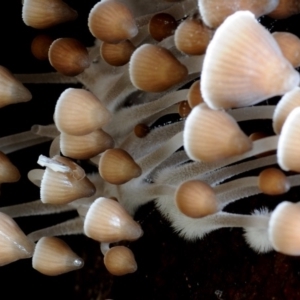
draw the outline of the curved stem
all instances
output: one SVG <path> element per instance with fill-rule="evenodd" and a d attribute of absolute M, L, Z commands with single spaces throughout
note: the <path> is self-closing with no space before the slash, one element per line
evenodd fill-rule
<path fill-rule="evenodd" d="M 28 84 L 76 84 L 80 83 L 77 79 L 76 77 L 71 77 L 65 76 L 59 73 L 54 72 L 52 73 L 30 74 L 14 74 L 14 75 L 17 79 L 23 83 Z"/>
<path fill-rule="evenodd" d="M 36 241 L 45 236 L 55 236 L 68 235 L 79 234 L 83 234 L 83 223 L 82 218 L 78 217 L 71 220 L 49 227 L 39 230 L 35 231 L 31 233 L 27 236 L 30 240 L 35 242 Z"/>
<path fill-rule="evenodd" d="M 30 202 L 0 208 L 0 211 L 12 217 L 12 218 L 30 216 L 39 215 L 43 215 L 59 213 L 74 210 L 74 208 L 70 206 L 66 205 L 57 205 L 45 204 L 40 201 L 42 200 L 38 200 Z"/>

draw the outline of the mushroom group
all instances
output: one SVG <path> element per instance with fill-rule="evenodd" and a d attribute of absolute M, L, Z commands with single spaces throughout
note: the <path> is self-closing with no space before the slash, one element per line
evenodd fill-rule
<path fill-rule="evenodd" d="M 24 107 L 35 100 L 35 94 L 30 92 L 32 85 L 64 84 L 50 112 L 53 121 L 39 121 L 22 132 L 5 134 L 0 139 L 0 182 L 4 184 L 18 181 L 20 177 L 19 166 L 13 162 L 14 152 L 47 142 L 46 150 L 34 159 L 38 164 L 27 170 L 29 181 L 40 189 L 40 199 L 29 199 L 24 203 L 0 206 L 0 264 L 4 265 L 25 258 L 32 258 L 32 267 L 44 275 L 54 276 L 81 268 L 85 263 L 63 240 L 63 235 L 84 234 L 99 243 L 99 255 L 103 255 L 106 268 L 112 275 L 119 276 L 136 272 L 140 265 L 131 246 L 137 240 L 143 238 L 143 225 L 134 219 L 139 208 L 154 200 L 156 208 L 180 237 L 188 241 L 200 240 L 214 230 L 230 227 L 243 227 L 246 242 L 256 253 L 266 253 L 274 250 L 287 255 L 300 256 L 300 237 L 298 233 L 298 203 L 293 199 L 283 198 L 289 190 L 300 185 L 300 155 L 298 144 L 300 129 L 300 77 L 298 73 L 300 41 L 296 35 L 286 32 L 271 33 L 257 20 L 265 15 L 275 19 L 287 18 L 300 12 L 297 1 L 270 0 L 260 1 L 222 1 L 206 0 L 160 1 L 141 3 L 129 0 L 106 0 L 95 3 L 85 21 L 90 36 L 96 39 L 94 44 L 89 46 L 72 35 L 51 37 L 46 34 L 49 27 L 72 23 L 81 13 L 61 0 L 24 0 L 22 6 L 22 21 L 33 30 L 46 30 L 34 38 L 29 49 L 34 57 L 48 65 L 52 72 L 40 74 L 21 74 L 17 68 L 11 73 L 3 61 L 0 67 L 0 107 Z M 62 213 L 74 211 L 73 218 L 24 234 L 12 218 Z M 260 206 L 246 215 L 227 212 L 227 205 L 261 194 L 276 198 L 284 195 L 280 205 Z M 257 132 L 244 128 L 243 123 L 254 124 L 253 120 L 265 120 L 269 130 Z M 280 100 L 268 100 L 280 96 Z"/>

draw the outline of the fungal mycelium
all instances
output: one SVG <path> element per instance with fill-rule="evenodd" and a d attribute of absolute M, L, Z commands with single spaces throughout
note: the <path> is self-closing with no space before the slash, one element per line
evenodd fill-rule
<path fill-rule="evenodd" d="M 9 64 L 2 58 L 0 72 L 0 105 L 5 113 L 24 108 L 37 100 L 36 86 L 42 86 L 40 96 L 54 85 L 63 84 L 52 106 L 36 111 L 40 119 L 30 118 L 23 130 L 5 131 L 0 141 L 1 180 L 4 203 L 0 209 L 0 265 L 6 265 L 19 259 L 32 258 L 32 267 L 43 274 L 53 276 L 80 269 L 84 262 L 60 236 L 83 234 L 100 243 L 99 252 L 104 258 L 104 264 L 110 273 L 117 276 L 133 273 L 124 278 L 147 277 L 139 268 L 145 258 L 135 251 L 135 245 L 149 236 L 145 224 L 152 214 L 161 217 L 157 222 L 168 222 L 177 239 L 192 245 L 196 240 L 202 243 L 223 228 L 241 227 L 245 235 L 238 231 L 240 239 L 245 239 L 242 246 L 254 257 L 267 256 L 275 251 L 285 255 L 296 256 L 300 255 L 300 239 L 297 220 L 299 207 L 296 197 L 286 193 L 300 185 L 300 161 L 298 143 L 300 130 L 299 85 L 299 39 L 295 34 L 279 32 L 271 34 L 257 19 L 269 14 L 273 19 L 286 19 L 298 13 L 299 5 L 294 1 L 271 0 L 261 1 L 226 1 L 198 0 L 141 2 L 122 0 L 91 1 L 81 7 L 76 1 L 46 0 L 24 0 L 19 12 L 31 35 L 38 35 L 31 44 L 31 51 L 38 60 L 47 59 L 55 71 L 41 74 Z M 8 185 L 13 189 L 27 185 L 40 191 L 40 197 L 12 203 Z M 13 162 L 15 155 L 22 155 L 47 142 L 44 149 L 32 159 L 39 164 L 24 168 Z M 50 214 L 54 222 L 47 227 L 21 230 L 25 217 L 40 218 Z M 189 294 L 163 295 L 171 299 L 186 299 L 202 290 L 195 287 L 196 278 L 189 282 L 188 268 L 182 268 Z M 84 34 L 96 39 L 94 45 L 86 45 L 75 35 L 61 28 L 84 25 Z M 147 204 L 153 206 L 142 218 L 135 214 Z M 57 221 L 53 215 L 70 212 L 70 219 Z M 158 286 L 148 299 L 160 299 Z M 206 299 L 213 299 L 217 294 L 209 287 Z M 20 176 L 18 167 L 29 176 L 16 183 Z M 4 126 L 10 126 L 13 120 L 8 117 Z M 120 294 L 114 292 L 110 296 L 120 300 Z M 141 299 L 140 294 L 132 292 L 131 297 Z M 84 18 L 81 24 L 73 20 Z"/>

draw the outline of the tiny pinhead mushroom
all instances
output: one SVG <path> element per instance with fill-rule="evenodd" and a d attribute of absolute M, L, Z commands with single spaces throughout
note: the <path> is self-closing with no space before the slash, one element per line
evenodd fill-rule
<path fill-rule="evenodd" d="M 15 182 L 19 180 L 21 175 L 20 174 L 19 170 L 12 164 L 8 158 L 4 153 L 0 151 L 0 183 Z"/>
<path fill-rule="evenodd" d="M 20 259 L 28 258 L 32 257 L 34 250 L 35 244 L 28 239 L 19 227 L 12 218 L 5 214 L 0 211 L 0 266 L 5 265 Z"/>
<path fill-rule="evenodd" d="M 143 232 L 139 224 L 133 220 L 133 219 L 121 205 L 117 201 L 110 199 L 101 197 L 95 200 L 90 207 L 87 213 L 84 223 L 84 231 L 87 236 L 100 242 L 110 243 L 117 242 L 123 240 L 136 240 L 142 236 Z"/>
<path fill-rule="evenodd" d="M 61 0 L 42 0 L 44 1 L 36 0 L 24 0 L 22 11 L 22 15 L 24 23 L 28 26 L 35 28 L 40 29 L 48 28 L 53 26 L 64 22 L 71 21 L 77 18 L 77 12 L 70 7 L 64 2 Z"/>
<path fill-rule="evenodd" d="M 127 182 L 134 178 L 140 177 L 141 173 L 141 169 L 134 160 L 124 149 L 118 149 L 108 149 L 101 155 L 99 163 L 99 172 L 101 177 L 106 181 L 112 184 L 122 184 Z"/>
<path fill-rule="evenodd" d="M 179 187 L 176 192 L 175 198 L 176 204 L 179 210 L 184 214 L 192 218 L 200 218 L 217 212 L 218 208 L 217 202 L 216 195 L 212 188 L 207 184 L 199 180 L 193 180 L 182 183 Z"/>
<path fill-rule="evenodd" d="M 45 275 L 51 276 L 55 276 L 79 269 L 83 267 L 84 263 L 82 259 L 74 253 L 66 243 L 62 240 L 58 238 L 54 237 L 42 237 L 38 242 L 35 249 L 32 261 L 32 265 L 34 269 Z"/>
<path fill-rule="evenodd" d="M 278 169 L 274 168 L 268 168 L 264 170 L 259 174 L 258 184 L 259 188 L 264 194 L 273 195 L 279 195 L 287 192 L 290 188 L 290 184 L 288 179 L 282 171 Z"/>
<path fill-rule="evenodd" d="M 178 50 L 182 51 L 184 53 L 191 55 L 200 55 L 204 54 L 213 34 L 213 31 L 204 25 L 201 20 L 193 19 L 187 19 L 181 23 L 178 27 L 175 32 L 174 41 L 176 46 Z"/>
<path fill-rule="evenodd" d="M 19 81 L 13 76 L 9 70 L 2 66 L 0 66 L 0 108 L 11 104 L 23 102 L 27 102 L 27 101 L 31 100 L 32 96 L 29 90 Z"/>
<path fill-rule="evenodd" d="M 277 43 L 271 34 L 261 25 L 255 19 L 254 15 L 249 12 L 240 11 L 227 18 L 224 22 L 217 30 L 212 40 L 207 49 L 203 65 L 201 80 L 201 89 L 204 100 L 210 107 L 215 109 L 240 107 L 252 105 L 276 95 L 281 95 L 291 90 L 299 84 L 299 74 L 284 57 Z"/>
<path fill-rule="evenodd" d="M 274 111 L 273 118 L 273 129 L 276 134 L 280 134 L 283 125 L 286 119 L 290 113 L 293 109 L 300 106 L 300 89 L 299 87 L 295 87 L 295 88 L 285 94 L 278 103 Z"/>
<path fill-rule="evenodd" d="M 167 37 L 173 35 L 176 28 L 177 28 L 177 24 L 176 20 L 172 15 L 165 13 L 158 13 L 153 16 L 150 20 L 148 27 L 150 35 L 157 41 L 161 41 Z"/>
<path fill-rule="evenodd" d="M 138 29 L 135 23 L 133 16 L 131 12 L 125 4 L 116 0 L 109 0 L 103 1 L 97 3 L 92 9 L 89 16 L 88 23 L 89 29 L 93 36 L 105 42 L 110 43 L 118 43 L 124 40 L 130 39 L 137 35 Z"/>
<path fill-rule="evenodd" d="M 31 51 L 32 53 L 37 59 L 42 60 L 47 60 L 48 58 L 48 53 L 50 46 L 53 42 L 53 38 L 50 37 L 50 36 L 42 34 L 40 34 L 33 39 L 31 45 Z"/>
<path fill-rule="evenodd" d="M 60 96 L 56 104 L 54 116 L 55 123 L 59 131 L 67 133 L 67 134 L 79 136 L 88 134 L 98 129 L 107 124 L 110 119 L 110 114 L 104 105 L 102 105 L 98 98 L 88 91 L 82 89 L 68 88 Z"/>
<path fill-rule="evenodd" d="M 128 248 L 124 246 L 116 246 L 111 248 L 106 252 L 106 253 L 104 257 L 104 263 L 108 271 L 112 274 L 118 276 L 120 276 L 135 272 L 137 269 L 137 264 L 135 260 L 134 256 L 131 250 Z"/>
<path fill-rule="evenodd" d="M 277 158 L 278 163 L 281 168 L 286 171 L 293 171 L 300 172 L 300 151 L 299 153 L 300 142 L 299 138 L 300 134 L 300 107 L 297 107 L 289 114 L 282 128 L 281 134 L 280 134 L 278 143 Z"/>
<path fill-rule="evenodd" d="M 145 44 L 135 50 L 131 57 L 129 67 L 130 80 L 136 88 L 149 92 L 162 92 L 185 79 L 188 74 L 187 68 L 177 60 L 169 50 L 155 45 Z"/>
<path fill-rule="evenodd" d="M 300 212 L 300 203 L 293 203 L 286 201 L 279 204 L 272 213 L 270 218 L 268 231 L 269 233 L 269 238 L 272 244 L 273 248 L 277 251 L 287 255 L 300 255 L 300 230 L 299 232 L 300 224 L 299 214 Z"/>
<path fill-rule="evenodd" d="M 189 157 L 194 160 L 199 160 L 208 162 L 215 161 L 236 155 L 244 153 L 252 148 L 252 144 L 249 138 L 243 133 L 234 119 L 224 111 L 217 111 L 209 108 L 204 103 L 194 107 L 187 119 L 184 130 L 184 146 Z"/>
<path fill-rule="evenodd" d="M 101 129 L 91 132 L 90 134 L 79 136 L 70 135 L 62 132 L 60 136 L 60 148 L 63 155 L 70 157 L 74 159 L 80 159 L 82 160 L 91 158 L 99 154 L 108 149 L 113 148 L 114 144 L 112 137 Z"/>
<path fill-rule="evenodd" d="M 90 63 L 87 49 L 85 47 L 82 43 L 75 39 L 71 38 L 59 38 L 54 41 L 51 45 L 49 49 L 49 59 L 50 63 L 56 70 L 64 75 L 69 76 L 76 76 L 83 72 L 87 68 L 89 67 Z"/>
<path fill-rule="evenodd" d="M 104 42 L 101 45 L 100 49 L 100 53 L 103 59 L 109 64 L 113 66 L 122 66 L 128 63 L 133 52 L 134 52 L 135 48 L 135 47 L 129 40 L 125 40 L 120 42 L 116 44 L 112 44 Z"/>
<path fill-rule="evenodd" d="M 188 116 L 191 111 L 191 107 L 189 105 L 188 101 L 181 101 L 179 104 L 178 108 L 178 112 L 180 116 L 180 117 L 185 118 Z"/>
<path fill-rule="evenodd" d="M 150 131 L 149 125 L 148 127 L 146 124 L 137 124 L 134 129 L 134 132 L 137 137 L 142 138 L 146 136 L 147 136 Z"/>

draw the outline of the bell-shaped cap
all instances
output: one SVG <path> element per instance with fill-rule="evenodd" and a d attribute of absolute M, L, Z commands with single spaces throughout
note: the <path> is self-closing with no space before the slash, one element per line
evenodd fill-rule
<path fill-rule="evenodd" d="M 55 123 L 59 131 L 72 135 L 80 136 L 81 135 L 86 135 L 98 129 L 107 124 L 111 117 L 109 112 L 103 104 L 101 104 L 100 100 L 89 91 L 82 89 L 68 88 L 60 96 L 56 104 L 54 116 Z"/>
<path fill-rule="evenodd" d="M 99 172 L 102 178 L 106 181 L 112 184 L 123 184 L 131 180 L 131 179 L 139 177 L 141 175 L 142 171 L 140 167 L 128 153 L 124 150 L 115 148 L 116 149 L 109 149 L 104 152 L 101 156 L 99 162 Z"/>
<path fill-rule="evenodd" d="M 148 44 L 144 44 L 135 50 L 131 57 L 129 67 L 130 80 L 137 89 L 149 92 L 162 92 L 172 87 L 173 85 L 178 84 L 187 77 L 188 73 L 187 67 L 180 63 L 170 51 L 160 46 Z"/>
<path fill-rule="evenodd" d="M 128 7 L 124 4 L 116 0 L 107 0 L 99 2 L 93 7 L 91 11 L 88 19 L 88 23 L 89 29 L 93 36 L 105 42 L 110 43 L 118 43 L 124 40 L 131 39 L 138 33 L 138 29 L 135 23 L 134 17 Z"/>
<path fill-rule="evenodd" d="M 51 45 L 49 49 L 49 59 L 50 63 L 56 70 L 64 75 L 69 76 L 76 76 L 83 72 L 87 68 L 88 68 L 90 64 L 88 52 L 86 48 L 82 43 L 75 39 L 71 38 L 61 38 L 55 40 Z"/>
<path fill-rule="evenodd" d="M 273 36 L 257 21 L 252 13 L 244 11 L 240 11 L 227 18 L 224 22 L 217 30 L 212 40 L 207 49 L 203 65 L 201 80 L 201 89 L 204 100 L 210 107 L 215 109 L 240 107 L 253 105 L 268 98 L 288 92 L 299 84 L 299 74 L 285 58 Z"/>
<path fill-rule="evenodd" d="M 0 212 L 0 266 L 5 265 L 20 259 L 28 258 L 32 257 L 34 251 L 35 245 L 32 241 L 29 240 L 16 223 L 13 219 L 4 213 Z"/>
<path fill-rule="evenodd" d="M 31 100 L 32 96 L 29 90 L 18 80 L 13 76 L 9 70 L 2 66 L 0 66 L 0 108 L 11 104 L 23 102 L 27 102 L 27 101 Z"/>
<path fill-rule="evenodd" d="M 124 246 L 116 246 L 111 248 L 106 252 L 106 253 L 104 257 L 104 263 L 108 271 L 112 274 L 118 276 L 120 276 L 135 272 L 137 269 L 137 264 L 135 260 L 134 256 L 131 250 L 128 248 Z"/>
<path fill-rule="evenodd" d="M 269 238 L 272 245 L 275 250 L 284 254 L 291 255 L 300 256 L 300 220 L 299 216 L 300 210 L 300 203 L 293 203 L 286 201 L 279 203 L 272 213 L 270 218 L 268 230 Z"/>
<path fill-rule="evenodd" d="M 73 252 L 69 246 L 62 240 L 58 238 L 54 237 L 42 237 L 38 242 L 36 246 L 32 261 L 33 268 L 43 274 L 50 276 L 54 276 L 66 273 L 75 270 L 82 268 L 84 264 L 83 260 L 79 256 Z"/>
<path fill-rule="evenodd" d="M 41 29 L 48 28 L 53 26 L 64 22 L 71 21 L 77 18 L 77 12 L 70 7 L 64 2 L 60 0 L 24 0 L 23 4 L 22 13 L 22 17 L 25 24 L 32 27 L 37 29 Z"/>
<path fill-rule="evenodd" d="M 199 160 L 209 162 L 220 160 L 236 155 L 244 153 L 252 148 L 252 143 L 248 137 L 243 133 L 234 119 L 230 115 L 223 111 L 219 111 L 208 108 L 206 104 L 203 103 L 193 108 L 187 119 L 184 130 L 184 147 L 189 157 L 194 160 Z"/>
<path fill-rule="evenodd" d="M 117 201 L 110 199 L 101 197 L 95 200 L 90 207 L 86 215 L 84 223 L 84 231 L 87 236 L 100 242 L 111 243 L 117 242 L 123 240 L 136 240 L 142 236 L 143 232 L 139 224 L 133 220 L 133 219 L 121 205 Z"/>

